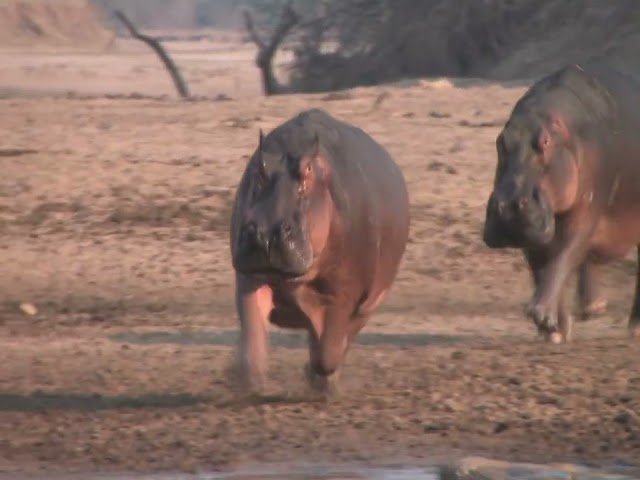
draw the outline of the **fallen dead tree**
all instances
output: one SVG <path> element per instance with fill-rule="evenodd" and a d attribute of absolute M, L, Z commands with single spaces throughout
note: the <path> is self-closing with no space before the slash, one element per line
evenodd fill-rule
<path fill-rule="evenodd" d="M 131 36 L 143 42 L 153 49 L 155 53 L 159 56 L 170 75 L 177 91 L 181 98 L 186 99 L 190 98 L 189 90 L 176 65 L 163 47 L 158 39 L 152 37 L 139 32 L 137 29 L 124 13 L 120 11 L 115 11 L 114 14 L 123 24 L 129 32 Z"/>

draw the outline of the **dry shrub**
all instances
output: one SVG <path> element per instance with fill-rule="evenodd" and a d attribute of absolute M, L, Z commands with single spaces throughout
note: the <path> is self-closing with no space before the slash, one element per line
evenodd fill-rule
<path fill-rule="evenodd" d="M 638 68 L 637 53 L 640 43 L 640 3 L 634 0 L 619 0 L 612 2 L 593 0 L 326 0 L 318 4 L 315 15 L 302 23 L 291 40 L 295 57 L 290 69 L 290 88 L 295 91 L 328 91 L 359 85 L 369 85 L 411 77 L 434 76 L 482 77 L 503 80 L 538 76 L 569 62 L 580 62 L 603 56 L 632 73 Z"/>

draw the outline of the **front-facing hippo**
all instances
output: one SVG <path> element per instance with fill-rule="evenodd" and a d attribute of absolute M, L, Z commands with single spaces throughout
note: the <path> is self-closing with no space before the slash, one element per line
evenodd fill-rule
<path fill-rule="evenodd" d="M 580 266 L 582 295 L 595 296 L 593 267 L 623 256 L 640 243 L 640 83 L 601 64 L 589 66 L 568 66 L 538 81 L 516 104 L 496 142 L 498 159 L 493 189 L 487 205 L 483 239 L 490 248 L 521 248 L 532 270 L 535 290 L 528 312 L 541 332 L 554 341 L 570 341 L 571 318 L 563 301 L 563 292 L 569 276 Z M 636 292 L 628 326 L 631 334 L 640 333 L 640 269 L 636 283 Z"/>
<path fill-rule="evenodd" d="M 395 277 L 407 243 L 409 226 L 409 200 L 403 175 L 386 150 L 360 129 L 334 118 L 322 110 L 314 109 L 300 113 L 265 136 L 260 132 L 259 145 L 249 161 L 237 189 L 232 215 L 230 238 L 232 262 L 236 275 L 236 305 L 240 323 L 239 366 L 245 385 L 259 389 L 263 381 L 267 364 L 267 328 L 270 323 L 280 327 L 308 330 L 309 356 L 307 371 L 312 385 L 324 391 L 334 384 L 335 375 L 352 341 L 388 291 Z"/>

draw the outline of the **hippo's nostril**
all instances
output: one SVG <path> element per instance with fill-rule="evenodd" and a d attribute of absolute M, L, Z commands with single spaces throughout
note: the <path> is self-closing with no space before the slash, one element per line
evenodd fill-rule
<path fill-rule="evenodd" d="M 245 226 L 242 232 L 246 239 L 255 239 L 256 237 L 257 228 L 255 223 L 254 222 L 250 222 L 245 225 Z"/>
<path fill-rule="evenodd" d="M 504 201 L 497 201 L 497 209 L 499 216 L 504 216 L 504 215 L 506 211 L 506 202 Z"/>
<path fill-rule="evenodd" d="M 541 196 L 539 188 L 535 187 L 532 191 L 532 198 L 535 203 L 540 204 L 541 202 Z"/>
<path fill-rule="evenodd" d="M 528 201 L 526 197 L 521 197 L 517 203 L 517 207 L 518 211 L 522 211 L 525 210 L 528 204 Z"/>
<path fill-rule="evenodd" d="M 275 242 L 286 240 L 290 234 L 291 230 L 290 223 L 286 222 L 287 221 L 282 221 L 275 226 L 272 232 L 271 238 Z"/>

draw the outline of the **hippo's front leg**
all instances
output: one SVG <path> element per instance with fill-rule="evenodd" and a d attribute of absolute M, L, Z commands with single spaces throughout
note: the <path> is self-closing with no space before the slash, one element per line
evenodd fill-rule
<path fill-rule="evenodd" d="M 535 314 L 534 310 L 537 306 L 536 303 L 537 294 L 541 288 L 541 284 L 544 270 L 548 263 L 548 259 L 542 254 L 536 254 L 528 251 L 524 253 L 530 267 L 534 286 L 534 292 L 533 297 L 528 306 L 526 312 L 527 316 L 531 317 L 535 320 Z M 541 326 L 536 323 L 538 329 L 538 333 L 548 341 L 557 343 L 558 337 L 555 327 L 546 328 Z M 559 301 L 555 306 L 555 311 L 547 313 L 551 320 L 552 325 L 558 325 L 562 306 Z"/>
<path fill-rule="evenodd" d="M 241 331 L 238 348 L 238 358 L 241 380 L 244 388 L 258 390 L 263 387 L 267 368 L 267 332 L 269 321 L 269 315 L 273 307 L 272 293 L 271 288 L 267 285 L 257 283 L 243 275 L 236 274 L 236 306 L 239 318 Z"/>
<path fill-rule="evenodd" d="M 562 302 L 564 289 L 571 274 L 577 267 L 581 261 L 587 246 L 587 236 L 583 234 L 576 234 L 558 251 L 553 255 L 547 253 L 543 254 L 527 252 L 527 257 L 534 276 L 535 286 L 535 291 L 533 299 L 528 309 L 527 314 L 534 322 L 540 332 L 545 333 L 550 340 L 555 340 L 554 332 L 559 332 L 565 342 L 570 340 L 572 323 L 568 312 Z"/>
<path fill-rule="evenodd" d="M 311 387 L 315 390 L 327 394 L 338 394 L 338 387 L 339 369 L 343 360 L 349 344 L 349 331 L 350 313 L 349 309 L 332 306 L 323 308 L 319 308 L 309 316 L 312 325 L 309 334 L 309 362 L 306 368 L 307 378 Z"/>
<path fill-rule="evenodd" d="M 638 264 L 636 267 L 636 281 L 634 298 L 631 313 L 629 318 L 628 327 L 629 335 L 632 337 L 640 337 L 640 244 L 637 247 L 638 260 Z"/>

